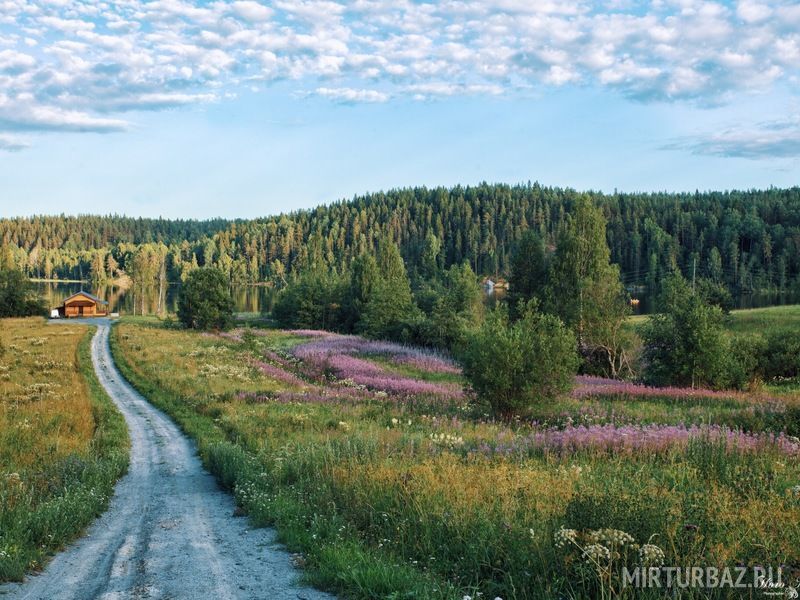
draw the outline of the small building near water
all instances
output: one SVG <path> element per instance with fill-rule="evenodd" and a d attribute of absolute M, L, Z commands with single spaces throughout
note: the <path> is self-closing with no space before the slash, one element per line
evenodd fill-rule
<path fill-rule="evenodd" d="M 81 291 L 66 298 L 61 306 L 57 308 L 59 317 L 67 318 L 76 317 L 85 317 L 106 316 L 108 313 L 108 302 L 105 301 L 85 291 Z"/>

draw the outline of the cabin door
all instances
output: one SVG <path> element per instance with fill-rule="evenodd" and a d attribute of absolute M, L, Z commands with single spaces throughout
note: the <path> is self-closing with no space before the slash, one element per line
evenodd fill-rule
<path fill-rule="evenodd" d="M 81 306 L 79 308 L 79 316 L 83 316 L 84 314 L 84 308 L 85 307 Z"/>

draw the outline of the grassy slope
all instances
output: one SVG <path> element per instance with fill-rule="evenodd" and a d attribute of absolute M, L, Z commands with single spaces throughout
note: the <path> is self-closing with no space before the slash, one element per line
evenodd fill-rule
<path fill-rule="evenodd" d="M 702 441 L 681 452 L 608 454 L 587 452 L 492 458 L 462 453 L 456 444 L 443 450 L 429 437 L 433 431 L 463 437 L 467 444 L 509 442 L 518 434 L 514 427 L 474 418 L 457 408 L 437 415 L 409 404 L 288 403 L 249 403 L 236 398 L 236 391 L 276 385 L 256 372 L 242 378 L 236 367 L 263 344 L 286 345 L 286 333 L 239 343 L 127 320 L 113 332 L 112 349 L 124 375 L 196 439 L 205 464 L 235 495 L 257 525 L 274 524 L 290 549 L 304 553 L 309 579 L 320 586 L 353 598 L 457 598 L 480 591 L 489 598 L 589 597 L 552 541 L 559 526 L 580 528 L 614 527 L 633 533 L 638 541 L 655 539 L 678 564 L 732 564 L 739 560 L 760 564 L 797 563 L 800 534 L 800 506 L 788 492 L 798 479 L 798 466 L 771 452 L 760 455 L 739 455 Z M 644 422 L 700 419 L 705 422 L 750 417 L 749 406 L 710 409 L 691 401 L 665 406 L 655 399 L 630 406 L 629 415 Z M 583 402 L 557 407 L 576 421 L 585 417 Z M 773 423 L 759 418 L 749 423 L 755 431 L 772 429 Z M 683 528 L 688 522 L 702 534 L 695 538 Z M 198 377 L 208 362 L 216 367 L 213 373 Z"/>
<path fill-rule="evenodd" d="M 44 396 L 27 405 L 16 402 L 10 393 L 0 400 L 7 430 L 0 438 L 0 555 L 0 580 L 21 580 L 27 570 L 40 568 L 49 554 L 60 549 L 80 534 L 87 525 L 107 508 L 116 480 L 127 470 L 129 439 L 124 420 L 96 379 L 91 361 L 90 343 L 94 328 L 83 329 L 73 336 L 61 328 L 48 327 L 37 318 L 26 322 L 6 320 L 3 325 L 6 331 L 15 331 L 16 349 L 6 348 L 2 361 L 10 364 L 8 381 L 12 384 L 19 380 L 31 385 L 56 382 L 69 388 L 65 393 Z M 48 338 L 52 343 L 42 343 L 42 355 L 57 348 L 56 356 L 72 356 L 71 363 L 60 365 L 53 371 L 30 367 L 37 354 L 19 346 L 32 340 Z M 75 427 L 74 416 L 85 414 L 89 419 L 89 429 Z"/>

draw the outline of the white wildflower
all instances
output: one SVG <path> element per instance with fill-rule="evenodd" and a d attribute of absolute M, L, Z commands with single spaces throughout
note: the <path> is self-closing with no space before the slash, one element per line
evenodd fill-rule
<path fill-rule="evenodd" d="M 583 556 L 587 563 L 592 564 L 596 564 L 606 562 L 610 559 L 611 554 L 609 549 L 601 544 L 595 543 L 587 546 L 583 552 Z"/>
<path fill-rule="evenodd" d="M 653 544 L 649 544 L 649 543 L 642 546 L 639 551 L 639 558 L 642 565 L 647 566 L 660 566 L 664 564 L 665 558 L 665 554 L 661 548 Z"/>
<path fill-rule="evenodd" d="M 563 548 L 568 545 L 576 544 L 577 542 L 578 532 L 573 529 L 567 529 L 562 526 L 554 535 L 554 543 L 557 548 Z"/>

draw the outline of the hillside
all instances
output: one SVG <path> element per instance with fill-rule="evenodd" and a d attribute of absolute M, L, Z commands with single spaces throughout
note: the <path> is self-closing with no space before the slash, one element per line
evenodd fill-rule
<path fill-rule="evenodd" d="M 13 251 L 13 260 L 31 276 L 74 278 L 92 273 L 100 280 L 114 276 L 114 270 L 130 270 L 132 257 L 145 245 L 154 245 L 152 254 L 164 258 L 168 279 L 175 280 L 195 265 L 213 263 L 226 271 L 235 282 L 254 282 L 282 276 L 312 263 L 339 269 L 363 250 L 375 247 L 379 239 L 388 237 L 398 242 L 411 273 L 421 268 L 426 250 L 442 267 L 468 260 L 478 274 L 508 274 L 513 246 L 527 228 L 536 229 L 551 243 L 581 192 L 532 184 L 523 185 L 483 184 L 473 187 L 409 188 L 364 195 L 313 209 L 254 220 L 227 221 L 223 219 L 204 221 L 125 218 L 120 216 L 38 217 L 0 220 L 0 240 Z M 617 194 L 587 193 L 603 210 L 608 221 L 607 236 L 613 262 L 620 265 L 625 283 L 654 284 L 676 265 L 688 276 L 693 271 L 737 289 L 789 289 L 800 281 L 800 188 L 682 194 L 665 193 Z"/>

